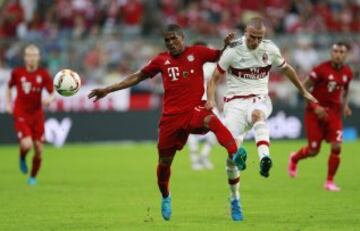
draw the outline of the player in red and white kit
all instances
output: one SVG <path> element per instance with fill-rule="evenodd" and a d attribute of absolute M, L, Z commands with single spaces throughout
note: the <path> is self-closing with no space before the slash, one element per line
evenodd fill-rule
<path fill-rule="evenodd" d="M 320 150 L 323 139 L 331 145 L 331 150 L 328 162 L 328 167 L 327 180 L 324 186 L 328 191 L 338 191 L 341 189 L 334 183 L 333 179 L 339 166 L 342 140 L 342 113 L 348 118 L 351 114 L 351 110 L 348 104 L 348 91 L 350 82 L 352 78 L 352 72 L 349 66 L 344 63 L 349 49 L 346 43 L 339 42 L 332 45 L 331 52 L 331 59 L 316 66 L 305 81 L 305 85 L 308 89 L 312 89 L 312 93 L 319 102 L 318 104 L 308 103 L 306 107 L 304 119 L 308 142 L 308 144 L 296 152 L 291 154 L 289 159 L 288 172 L 291 177 L 297 176 L 297 163 L 304 158 L 316 156 Z"/>
<path fill-rule="evenodd" d="M 24 174 L 28 174 L 28 168 L 26 162 L 26 155 L 34 146 L 34 154 L 32 167 L 28 181 L 29 185 L 34 185 L 37 183 L 36 178 L 41 165 L 44 139 L 44 119 L 43 106 L 47 106 L 54 100 L 55 96 L 53 89 L 52 79 L 47 71 L 39 66 L 40 62 L 40 51 L 38 47 L 34 45 L 28 45 L 24 51 L 24 58 L 25 66 L 13 69 L 6 93 L 6 111 L 13 114 L 15 128 L 20 146 L 20 169 Z M 16 95 L 14 107 L 12 107 L 12 97 L 11 90 L 15 86 L 17 95 Z M 44 88 L 48 91 L 49 96 L 43 99 L 42 98 L 42 92 Z"/>
<path fill-rule="evenodd" d="M 212 111 L 205 109 L 202 99 L 204 92 L 203 64 L 207 62 L 214 62 L 220 57 L 221 51 L 212 49 L 202 46 L 185 46 L 184 41 L 184 35 L 182 29 L 177 25 L 172 24 L 167 27 L 164 32 L 164 40 L 168 51 L 160 53 L 156 56 L 144 67 L 139 71 L 129 76 L 123 81 L 105 88 L 95 89 L 89 94 L 89 98 L 95 98 L 95 101 L 104 97 L 109 93 L 130 87 L 146 79 L 151 78 L 161 72 L 164 89 L 164 98 L 162 114 L 159 124 L 158 150 L 159 158 L 157 169 L 157 174 L 158 186 L 162 195 L 161 209 L 162 215 L 165 220 L 169 220 L 171 216 L 171 199 L 169 190 L 170 168 L 172 161 L 177 150 L 181 150 L 186 142 L 190 133 L 203 134 L 209 131 L 214 132 L 220 144 L 227 149 L 230 158 L 234 159 L 236 163 L 241 169 L 246 157 L 246 151 L 241 148 L 237 149 L 236 143 L 230 132 L 225 128 L 218 118 L 214 115 Z M 233 36 L 228 36 L 225 40 L 225 44 L 229 43 Z"/>

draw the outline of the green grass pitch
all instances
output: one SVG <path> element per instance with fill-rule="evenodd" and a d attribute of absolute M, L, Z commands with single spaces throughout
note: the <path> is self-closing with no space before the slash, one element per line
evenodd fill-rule
<path fill-rule="evenodd" d="M 300 147 L 305 141 L 274 141 L 271 148 L 274 165 L 269 179 L 262 178 L 258 172 L 258 162 L 254 142 L 246 142 L 245 147 L 249 150 L 248 166 L 241 176 L 241 195 L 245 219 L 241 224 L 232 222 L 229 215 L 228 189 L 224 164 L 226 155 L 221 147 L 215 147 L 211 157 L 215 165 L 215 170 L 197 172 L 191 171 L 187 150 L 178 153 L 174 162 L 171 183 L 173 202 L 173 216 L 170 222 L 163 221 L 160 214 L 160 195 L 156 185 L 155 170 L 157 158 L 156 144 L 76 144 L 57 149 L 49 146 L 45 148 L 43 167 L 40 173 L 38 186 L 30 187 L 26 184 L 26 178 L 18 169 L 17 146 L 0 146 L 0 230 L 115 230 L 190 230 L 203 231 L 250 230 L 299 231 L 360 230 L 360 142 L 347 143 L 343 144 L 342 161 L 336 180 L 343 190 L 338 193 L 326 192 L 323 188 L 327 165 L 329 146 L 325 144 L 318 157 L 301 162 L 299 166 L 299 175 L 297 179 L 289 179 L 286 170 L 289 152 Z"/>

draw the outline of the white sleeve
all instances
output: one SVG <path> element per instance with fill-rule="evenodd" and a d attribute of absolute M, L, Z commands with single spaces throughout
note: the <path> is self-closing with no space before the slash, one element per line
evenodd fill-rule
<path fill-rule="evenodd" d="M 281 68 L 285 66 L 286 62 L 282 55 L 281 54 L 280 49 L 274 44 L 273 43 L 271 47 L 272 53 L 272 65 L 278 68 Z"/>
<path fill-rule="evenodd" d="M 220 58 L 217 65 L 217 69 L 222 73 L 226 72 L 231 64 L 233 60 L 233 55 L 234 53 L 232 48 L 227 48 L 223 53 Z"/>

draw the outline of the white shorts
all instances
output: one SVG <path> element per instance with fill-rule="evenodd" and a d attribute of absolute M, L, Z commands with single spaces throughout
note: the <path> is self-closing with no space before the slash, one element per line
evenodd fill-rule
<path fill-rule="evenodd" d="M 237 98 L 225 103 L 224 108 L 224 113 L 225 117 L 224 122 L 225 126 L 227 127 L 234 137 L 242 141 L 247 132 L 251 129 L 253 125 L 251 115 L 254 110 L 260 110 L 265 113 L 266 119 L 271 115 L 272 109 L 272 103 L 270 97 L 267 95 L 260 95 L 249 98 Z"/>

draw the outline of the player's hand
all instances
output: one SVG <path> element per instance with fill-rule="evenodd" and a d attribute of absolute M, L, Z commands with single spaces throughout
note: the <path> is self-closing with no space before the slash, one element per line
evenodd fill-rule
<path fill-rule="evenodd" d="M 344 116 L 347 118 L 351 116 L 352 112 L 351 107 L 350 109 L 349 105 L 346 104 L 344 107 L 343 112 L 344 110 Z"/>
<path fill-rule="evenodd" d="M 310 92 L 306 91 L 303 92 L 303 97 L 307 100 L 313 103 L 318 103 L 318 101 Z"/>
<path fill-rule="evenodd" d="M 13 113 L 12 108 L 10 105 L 6 105 L 6 113 L 11 114 Z"/>
<path fill-rule="evenodd" d="M 328 114 L 325 108 L 321 106 L 317 106 L 314 110 L 314 112 L 319 119 L 323 120 L 327 118 Z"/>
<path fill-rule="evenodd" d="M 207 100 L 206 105 L 205 103 L 205 108 L 208 110 L 210 110 L 216 106 L 216 104 L 214 100 Z"/>
<path fill-rule="evenodd" d="M 234 33 L 236 32 L 232 32 L 228 34 L 224 39 L 224 45 L 226 46 L 230 45 L 230 44 L 234 39 L 236 34 Z"/>
<path fill-rule="evenodd" d="M 88 99 L 94 98 L 94 102 L 95 102 L 101 99 L 102 98 L 104 98 L 109 92 L 104 88 L 97 88 L 99 89 L 95 89 L 91 90 L 91 91 L 88 95 Z"/>
<path fill-rule="evenodd" d="M 47 98 L 46 98 L 42 100 L 42 104 L 44 107 L 48 107 L 52 101 L 51 99 Z"/>

